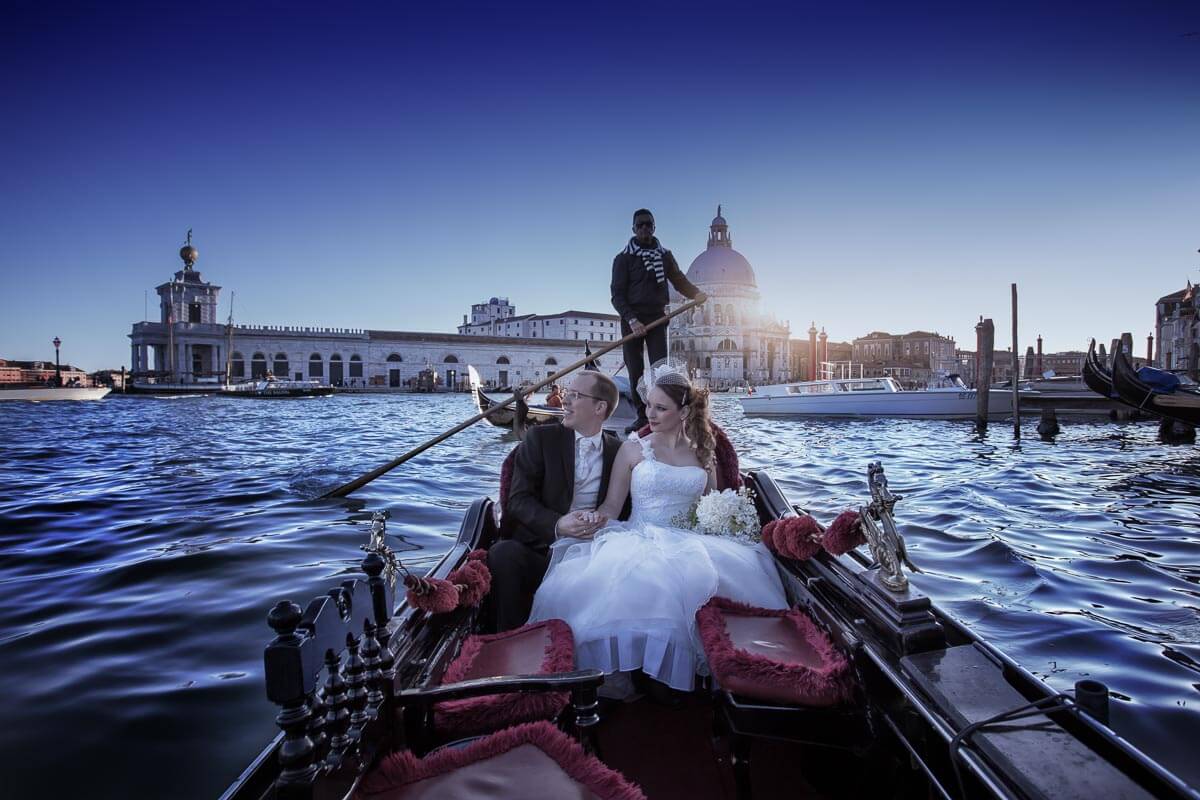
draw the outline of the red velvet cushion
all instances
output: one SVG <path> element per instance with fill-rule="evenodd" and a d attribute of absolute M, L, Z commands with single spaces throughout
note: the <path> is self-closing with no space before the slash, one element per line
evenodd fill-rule
<path fill-rule="evenodd" d="M 646 800 L 640 789 L 584 751 L 575 741 L 549 723 L 542 721 L 509 728 L 463 747 L 438 750 L 419 760 L 406 750 L 389 756 L 364 778 L 354 796 L 373 800 L 454 800 L 458 798 L 501 798 L 572 797 L 605 800 Z"/>
<path fill-rule="evenodd" d="M 488 677 L 527 674 L 549 674 L 574 670 L 574 643 L 570 628 L 562 620 L 546 620 L 497 634 L 468 636 L 459 654 L 448 666 L 441 680 L 443 684 Z M 556 717 L 569 701 L 569 692 L 513 693 L 442 702 L 434 706 L 434 726 L 441 735 L 466 736 L 491 731 L 516 723 Z"/>
<path fill-rule="evenodd" d="M 801 609 L 771 610 L 753 607 L 715 596 L 695 616 L 712 673 L 722 688 L 746 698 L 782 704 L 820 707 L 835 705 L 848 697 L 849 664 L 826 634 Z"/>

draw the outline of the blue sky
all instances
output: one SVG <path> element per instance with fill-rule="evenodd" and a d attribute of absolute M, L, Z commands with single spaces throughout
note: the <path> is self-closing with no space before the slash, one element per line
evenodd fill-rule
<path fill-rule="evenodd" d="M 1155 1 L 1122 3 L 744 4 L 437 4 L 390 12 L 364 4 L 257 3 L 250 10 L 212 5 L 10 3 L 0 25 L 0 277 L 0 358 L 50 358 L 52 337 L 62 337 L 64 359 L 91 369 L 127 365 L 129 325 L 143 317 L 143 296 L 179 267 L 176 251 L 192 227 L 204 277 L 235 293 L 238 322 L 451 331 L 472 302 L 507 294 L 522 313 L 578 308 L 607 312 L 610 260 L 629 235 L 629 214 L 642 205 L 655 210 L 661 238 L 685 267 L 703 249 L 716 204 L 723 203 L 736 247 L 754 264 L 766 311 L 789 321 L 798 338 L 813 320 L 840 341 L 874 330 L 935 329 L 973 348 L 973 324 L 981 314 L 996 319 L 998 340 L 1007 342 L 1010 282 L 1020 284 L 1022 349 L 1041 333 L 1050 351 L 1083 347 L 1089 335 L 1105 341 L 1128 329 L 1141 341 L 1153 325 L 1153 300 L 1200 277 L 1200 4 Z"/>

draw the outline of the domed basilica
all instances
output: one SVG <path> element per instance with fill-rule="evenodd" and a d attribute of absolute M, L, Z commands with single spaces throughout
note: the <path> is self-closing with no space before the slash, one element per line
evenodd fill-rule
<path fill-rule="evenodd" d="M 718 205 L 717 215 L 712 221 L 706 250 L 694 259 L 686 273 L 688 280 L 708 295 L 708 301 L 701 307 L 672 319 L 669 330 L 671 358 L 686 362 L 695 379 L 711 388 L 723 388 L 744 384 L 766 384 L 786 381 L 788 377 L 790 329 L 788 325 L 759 312 L 760 295 L 753 269 L 745 257 L 733 248 L 728 225 Z M 679 305 L 687 299 L 672 290 L 672 305 Z"/>

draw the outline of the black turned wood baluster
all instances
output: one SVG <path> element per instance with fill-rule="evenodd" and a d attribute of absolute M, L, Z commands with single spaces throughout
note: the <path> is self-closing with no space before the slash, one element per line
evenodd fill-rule
<path fill-rule="evenodd" d="M 386 563 L 379 553 L 371 552 L 363 559 L 361 567 L 368 576 L 368 584 L 371 596 L 374 619 L 377 630 L 376 637 L 383 651 L 389 650 L 390 633 L 388 627 L 391 610 L 389 606 L 387 594 L 387 582 L 383 575 Z"/>
<path fill-rule="evenodd" d="M 314 697 L 310 710 L 310 718 L 308 726 L 308 735 L 313 744 L 314 750 L 314 760 L 319 763 L 323 758 L 329 740 L 325 732 L 327 707 L 325 701 L 324 689 L 318 687 L 314 693 Z"/>
<path fill-rule="evenodd" d="M 340 657 L 331 649 L 327 649 L 325 659 L 327 675 L 324 690 L 326 701 L 326 729 L 330 738 L 329 743 L 330 747 L 326 763 L 331 767 L 337 766 L 350 742 L 347 733 L 350 719 L 349 702 L 346 692 L 346 685 L 340 672 Z"/>
<path fill-rule="evenodd" d="M 268 680 L 268 693 L 271 699 L 283 707 L 275 722 L 284 731 L 284 739 L 279 750 L 280 774 L 275 784 L 279 798 L 311 797 L 312 783 L 319 769 L 313 761 L 314 744 L 307 734 L 310 712 L 307 699 L 301 688 L 288 683 L 288 666 L 299 661 L 299 648 L 303 638 L 295 632 L 301 618 L 300 607 L 288 601 L 281 601 L 268 613 L 268 623 L 277 636 L 267 647 L 264 658 Z"/>
<path fill-rule="evenodd" d="M 369 620 L 364 620 L 364 634 L 362 638 L 361 653 L 364 664 L 365 680 L 368 691 L 367 696 L 368 710 L 373 713 L 377 711 L 383 702 L 384 696 L 382 689 L 383 677 L 380 667 L 380 645 L 376 638 L 376 626 Z"/>
<path fill-rule="evenodd" d="M 368 693 L 366 686 L 365 666 L 359 651 L 359 639 L 349 632 L 346 639 L 347 647 L 347 658 L 344 668 L 344 677 L 348 686 L 348 695 L 351 712 L 350 723 L 353 730 L 351 736 L 356 739 L 362 728 L 369 720 L 366 710 Z"/>
<path fill-rule="evenodd" d="M 595 727 L 600 723 L 598 691 L 595 687 L 573 689 L 571 695 L 572 709 L 578 738 L 585 751 L 598 756 L 598 742 Z"/>

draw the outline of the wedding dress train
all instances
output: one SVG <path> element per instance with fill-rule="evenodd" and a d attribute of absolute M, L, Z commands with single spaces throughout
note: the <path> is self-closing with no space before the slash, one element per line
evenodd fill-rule
<path fill-rule="evenodd" d="M 786 596 L 772 556 L 762 544 L 752 546 L 721 536 L 702 535 L 676 526 L 675 520 L 690 509 L 706 488 L 707 474 L 700 466 L 675 466 L 656 461 L 648 437 L 639 440 L 645 458 L 633 468 L 631 479 L 632 512 L 630 521 L 610 523 L 591 540 L 562 539 L 554 543 L 546 576 L 535 596 L 530 622 L 553 618 L 565 620 L 574 632 L 578 668 L 597 668 L 608 674 L 637 670 L 675 689 L 691 691 L 696 674 L 709 674 L 694 620 L 696 611 L 715 595 L 766 608 L 787 608 Z"/>

